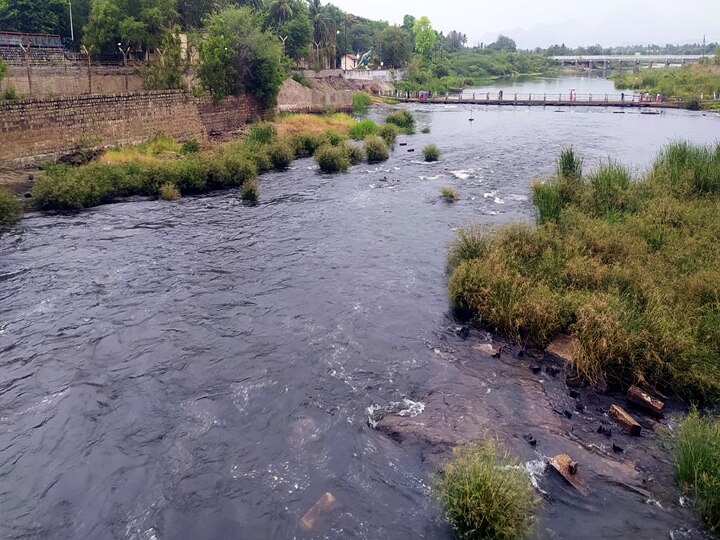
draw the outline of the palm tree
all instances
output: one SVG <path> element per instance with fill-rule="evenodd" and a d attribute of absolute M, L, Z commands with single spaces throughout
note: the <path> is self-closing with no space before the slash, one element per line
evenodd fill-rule
<path fill-rule="evenodd" d="M 271 18 L 277 22 L 278 26 L 289 19 L 293 16 L 293 11 L 287 0 L 276 0 L 270 5 L 270 10 Z"/>

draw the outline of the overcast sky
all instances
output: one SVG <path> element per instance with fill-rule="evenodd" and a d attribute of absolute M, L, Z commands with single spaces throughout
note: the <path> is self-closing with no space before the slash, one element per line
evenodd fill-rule
<path fill-rule="evenodd" d="M 577 0 L 415 0 L 411 2 L 386 0 L 327 0 L 346 11 L 368 18 L 386 20 L 394 24 L 401 24 L 405 13 L 416 16 L 427 15 L 436 29 L 446 33 L 451 30 L 460 30 L 468 35 L 470 45 L 491 40 L 500 32 L 509 34 L 523 49 L 563 42 L 568 46 L 589 45 L 598 42 L 606 46 L 642 43 L 660 43 L 701 42 L 705 33 L 709 42 L 720 40 L 720 0 L 601 0 L 593 2 Z"/>

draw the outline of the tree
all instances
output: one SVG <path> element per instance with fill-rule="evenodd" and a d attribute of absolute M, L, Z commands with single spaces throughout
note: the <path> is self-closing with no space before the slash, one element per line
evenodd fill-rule
<path fill-rule="evenodd" d="M 402 28 L 412 36 L 413 36 L 413 29 L 415 21 L 415 17 L 411 15 L 407 14 L 403 17 L 403 21 Z"/>
<path fill-rule="evenodd" d="M 215 4 L 214 0 L 178 0 L 177 4 L 177 8 L 181 23 L 184 28 L 197 28 L 201 26 L 204 18 L 213 11 Z"/>
<path fill-rule="evenodd" d="M 285 38 L 284 51 L 285 55 L 297 62 L 298 62 L 306 56 L 311 39 L 313 30 L 309 18 L 306 13 L 304 16 L 295 16 L 288 21 L 282 24 L 278 30 L 278 33 Z"/>
<path fill-rule="evenodd" d="M 90 15 L 85 31 L 84 42 L 88 45 L 92 45 L 97 52 L 116 52 L 118 42 L 131 46 L 138 51 L 151 51 L 160 46 L 169 29 L 178 16 L 176 9 L 176 0 L 92 0 Z"/>
<path fill-rule="evenodd" d="M 466 46 L 467 40 L 467 36 L 460 32 L 452 30 L 454 31 L 449 32 L 446 38 L 446 44 L 447 50 L 452 52 L 457 51 L 461 49 Z"/>
<path fill-rule="evenodd" d="M 487 49 L 494 50 L 512 51 L 516 51 L 517 47 L 515 41 L 508 37 L 500 34 L 495 42 L 487 46 Z"/>
<path fill-rule="evenodd" d="M 429 19 L 427 16 L 422 16 L 413 23 L 413 33 L 415 37 L 415 48 L 418 53 L 426 59 L 430 59 L 434 50 L 437 37 Z"/>
<path fill-rule="evenodd" d="M 182 48 L 179 33 L 179 29 L 177 26 L 173 31 L 168 33 L 165 37 L 160 47 L 158 57 L 149 65 L 142 70 L 143 85 L 146 90 L 181 90 L 186 89 L 186 85 L 183 80 L 183 76 L 186 70 L 187 65 L 182 56 Z"/>
<path fill-rule="evenodd" d="M 66 29 L 69 23 L 69 16 L 67 2 L 62 0 L 6 0 L 5 4 L 0 11 L 0 28 L 7 31 L 34 33 L 59 34 L 66 35 Z"/>
<path fill-rule="evenodd" d="M 715 48 L 714 57 L 715 57 L 714 62 L 716 65 L 720 65 L 720 45 L 719 45 Z"/>
<path fill-rule="evenodd" d="M 409 35 L 405 31 L 398 27 L 389 27 L 380 34 L 379 40 L 380 56 L 385 65 L 390 68 L 400 68 L 405 66 L 410 60 L 412 51 L 412 46 Z"/>
<path fill-rule="evenodd" d="M 200 42 L 198 49 L 200 61 L 198 68 L 198 75 L 203 84 L 212 94 L 215 99 L 221 99 L 229 95 L 237 95 L 247 92 L 253 94 L 264 107 L 273 107 L 276 103 L 277 95 L 285 77 L 279 40 L 272 33 L 260 30 L 261 26 L 260 14 L 247 7 L 230 7 L 213 14 L 207 19 L 206 38 Z"/>

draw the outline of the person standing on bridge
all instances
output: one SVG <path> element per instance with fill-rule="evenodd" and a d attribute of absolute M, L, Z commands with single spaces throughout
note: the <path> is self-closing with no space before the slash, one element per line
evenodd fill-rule
<path fill-rule="evenodd" d="M 621 95 L 621 102 L 624 102 L 625 96 L 624 92 L 622 92 Z"/>

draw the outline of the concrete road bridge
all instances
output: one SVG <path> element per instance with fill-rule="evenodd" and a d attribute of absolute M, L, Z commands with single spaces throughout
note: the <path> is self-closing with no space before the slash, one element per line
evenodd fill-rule
<path fill-rule="evenodd" d="M 621 67 L 625 65 L 630 66 L 648 65 L 652 67 L 655 65 L 681 65 L 689 63 L 697 63 L 702 59 L 707 57 L 707 55 L 579 55 L 575 56 L 556 56 L 550 57 L 565 66 L 586 66 L 592 68 L 606 69 L 615 66 Z"/>

